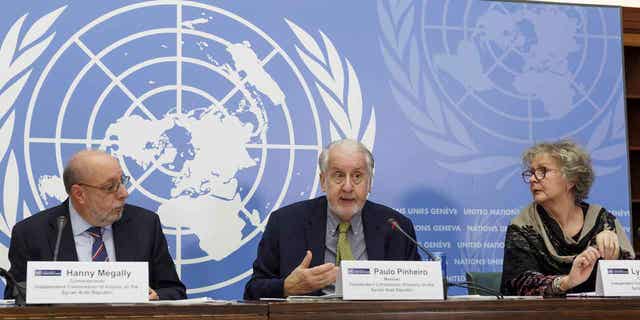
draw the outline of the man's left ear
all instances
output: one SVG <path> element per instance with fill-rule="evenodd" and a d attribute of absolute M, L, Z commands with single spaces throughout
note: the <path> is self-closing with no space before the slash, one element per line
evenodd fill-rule
<path fill-rule="evenodd" d="M 77 185 L 72 185 L 69 194 L 70 199 L 71 198 L 73 198 L 80 203 L 84 203 L 85 199 L 85 196 L 83 190 Z"/>

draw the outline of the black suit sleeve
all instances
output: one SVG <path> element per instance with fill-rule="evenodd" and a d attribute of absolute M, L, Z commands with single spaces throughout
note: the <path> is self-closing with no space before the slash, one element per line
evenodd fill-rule
<path fill-rule="evenodd" d="M 278 218 L 278 214 L 272 214 L 267 224 L 262 238 L 259 243 L 256 259 L 253 264 L 253 274 L 251 278 L 247 283 L 245 287 L 244 296 L 244 300 L 258 300 L 263 297 L 280 298 L 284 297 L 284 276 L 281 275 L 280 264 L 280 246 L 279 241 L 280 236 Z"/>
<path fill-rule="evenodd" d="M 13 229 L 8 256 L 11 266 L 9 272 L 13 275 L 17 282 L 25 282 L 27 262 L 28 260 L 27 256 L 28 250 L 24 233 L 22 230 L 21 224 L 16 224 Z M 4 294 L 5 299 L 13 299 L 13 287 L 8 281 L 7 283 Z"/>
<path fill-rule="evenodd" d="M 163 234 L 159 218 L 156 214 L 153 214 L 154 220 L 154 244 L 152 256 L 149 265 L 150 287 L 155 290 L 158 295 L 160 300 L 169 300 L 186 299 L 186 289 L 184 285 L 179 279 L 172 259 L 169 253 L 165 236 Z"/>

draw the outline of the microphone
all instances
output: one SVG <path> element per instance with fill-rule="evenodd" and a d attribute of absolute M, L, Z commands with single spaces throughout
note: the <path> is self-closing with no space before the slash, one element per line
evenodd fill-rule
<path fill-rule="evenodd" d="M 392 226 L 392 230 L 397 230 L 407 239 L 414 244 L 424 252 L 428 256 L 430 261 L 439 261 L 439 259 L 436 259 L 434 255 L 430 251 L 417 241 L 404 230 L 394 218 L 390 218 L 386 221 Z M 449 283 L 446 278 L 442 276 L 443 286 L 443 296 L 446 301 L 448 294 Z"/>
<path fill-rule="evenodd" d="M 409 240 L 419 248 L 425 253 L 426 253 L 429 258 L 430 261 L 439 261 L 428 249 L 418 242 L 412 237 L 407 233 L 406 233 L 396 220 L 394 218 L 390 218 L 386 220 L 392 227 L 393 230 L 397 230 L 400 232 Z"/>
<path fill-rule="evenodd" d="M 19 306 L 26 306 L 26 288 L 24 282 L 18 283 L 11 273 L 3 268 L 0 268 L 0 275 L 6 279 L 7 283 L 13 287 L 13 291 L 12 294 L 15 300 L 15 304 Z"/>
<path fill-rule="evenodd" d="M 465 282 L 450 282 L 443 276 L 444 298 L 447 299 L 448 287 L 456 287 L 476 289 L 492 295 L 500 299 L 504 299 L 501 293 L 495 290 L 479 285 L 475 283 Z M 439 261 L 440 259 L 435 257 L 428 249 L 418 242 L 405 231 L 394 218 L 390 218 L 386 221 L 392 226 L 392 230 L 397 230 L 407 239 L 414 244 L 424 252 L 428 256 L 430 261 Z"/>
<path fill-rule="evenodd" d="M 16 280 L 10 272 L 0 267 L 0 276 L 4 277 L 7 280 L 7 284 L 10 284 L 13 288 L 12 294 L 15 300 L 15 304 L 19 306 L 26 306 L 26 289 L 25 282 L 17 282 Z M 57 233 L 53 257 L 53 261 L 57 261 L 58 258 L 63 229 L 66 225 L 67 221 L 67 217 L 63 215 L 58 217 L 56 221 Z"/>
<path fill-rule="evenodd" d="M 57 261 L 58 257 L 61 239 L 63 230 L 66 224 L 67 220 L 65 215 L 64 215 L 57 217 L 57 234 L 55 246 L 54 250 L 53 261 Z"/>

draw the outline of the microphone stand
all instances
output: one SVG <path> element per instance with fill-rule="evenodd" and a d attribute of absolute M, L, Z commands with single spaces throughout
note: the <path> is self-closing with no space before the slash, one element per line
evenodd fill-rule
<path fill-rule="evenodd" d="M 10 272 L 0 267 L 0 276 L 4 277 L 7 281 L 7 284 L 11 284 L 13 288 L 12 294 L 15 300 L 15 304 L 18 306 L 26 306 L 26 282 L 17 282 L 16 280 Z M 56 221 L 57 223 L 57 234 L 54 251 L 53 257 L 53 261 L 57 261 L 58 259 L 59 252 L 62 234 L 64 228 L 67 222 L 67 218 L 63 215 L 58 217 Z"/>
<path fill-rule="evenodd" d="M 61 239 L 63 230 L 66 224 L 67 220 L 65 215 L 62 215 L 57 217 L 57 233 L 54 251 L 53 260 L 53 261 L 57 261 L 59 253 Z"/>
<path fill-rule="evenodd" d="M 7 283 L 13 287 L 13 291 L 12 294 L 15 300 L 15 304 L 18 306 L 26 306 L 26 289 L 25 282 L 17 282 L 11 273 L 3 268 L 0 268 L 0 275 L 6 279 Z"/>
<path fill-rule="evenodd" d="M 504 299 L 504 297 L 501 293 L 489 288 L 470 282 L 465 281 L 463 282 L 449 282 L 447 281 L 446 283 L 448 287 L 457 287 L 469 289 L 475 289 L 482 292 L 489 294 L 496 297 L 498 299 Z"/>
<path fill-rule="evenodd" d="M 448 288 L 453 287 L 458 287 L 470 289 L 475 289 L 494 296 L 498 299 L 504 299 L 503 295 L 499 292 L 495 290 L 470 282 L 450 282 L 443 276 L 443 294 L 445 301 L 448 297 Z M 391 225 L 393 230 L 398 230 L 403 236 L 409 240 L 419 248 L 423 252 L 428 256 L 430 261 L 440 261 L 440 259 L 435 257 L 431 252 L 407 233 L 400 226 L 394 218 L 390 218 L 386 220 Z"/>

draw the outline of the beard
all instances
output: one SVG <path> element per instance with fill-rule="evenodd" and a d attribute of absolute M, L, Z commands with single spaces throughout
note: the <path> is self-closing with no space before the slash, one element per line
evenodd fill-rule
<path fill-rule="evenodd" d="M 112 209 L 108 211 L 100 211 L 95 209 L 91 210 L 93 215 L 98 223 L 100 227 L 106 226 L 112 224 L 117 221 L 122 217 L 124 206 L 120 206 Z"/>
<path fill-rule="evenodd" d="M 347 221 L 348 221 L 355 215 L 362 210 L 362 206 L 352 206 L 347 209 L 343 207 L 342 209 L 339 209 L 330 203 L 328 203 L 329 209 L 332 213 L 342 220 Z"/>

